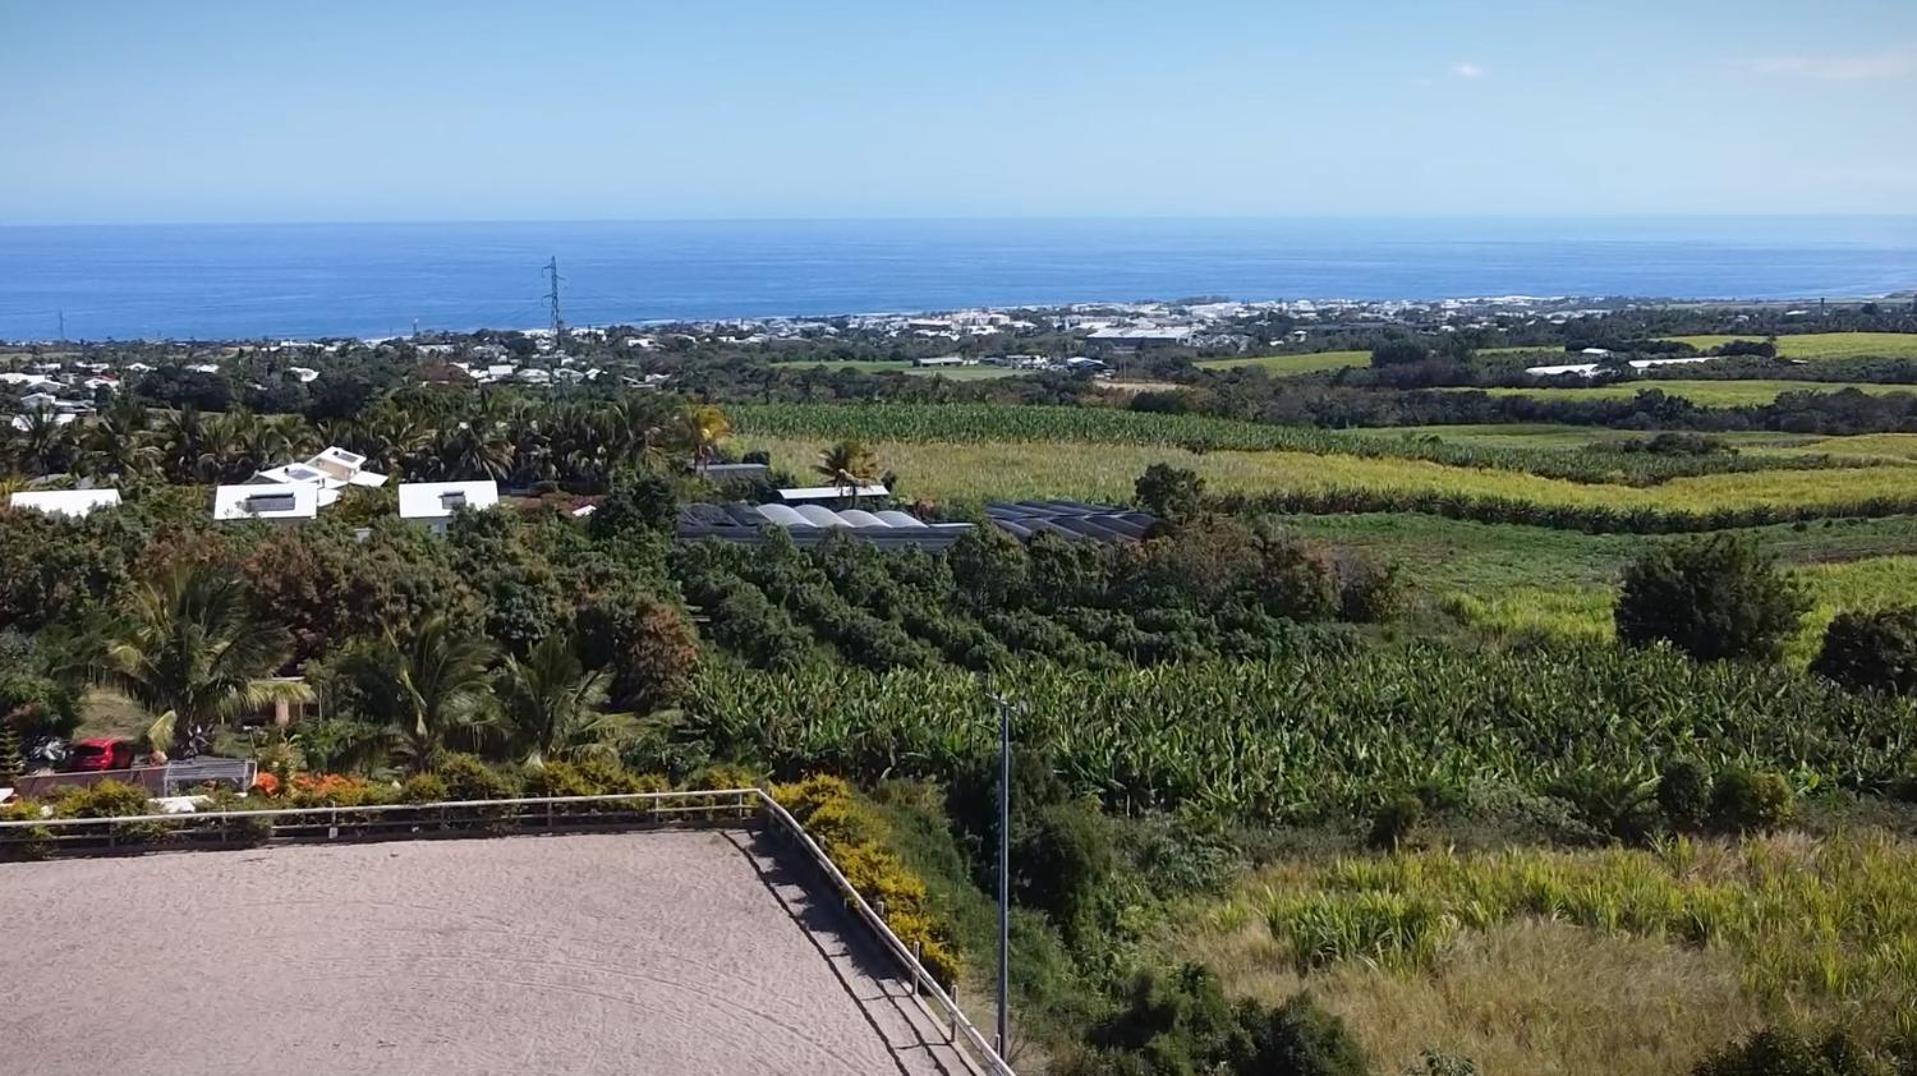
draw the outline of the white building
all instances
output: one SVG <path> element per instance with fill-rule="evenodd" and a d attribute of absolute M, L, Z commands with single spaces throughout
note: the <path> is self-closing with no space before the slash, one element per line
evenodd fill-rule
<path fill-rule="evenodd" d="M 365 457 L 332 445 L 302 463 L 292 463 L 260 471 L 250 480 L 250 484 L 311 484 L 319 489 L 319 506 L 328 506 L 338 500 L 341 490 L 349 485 L 373 488 L 383 486 L 388 476 L 364 469 Z"/>
<path fill-rule="evenodd" d="M 495 507 L 498 502 L 497 482 L 485 480 L 426 483 L 402 483 L 397 487 L 400 518 L 424 523 L 435 533 L 444 533 L 453 516 L 459 509 L 485 510 Z"/>
<path fill-rule="evenodd" d="M 112 487 L 103 489 L 22 491 L 12 493 L 9 504 L 12 508 L 34 510 L 48 514 L 82 518 L 97 509 L 118 506 L 121 502 L 120 492 Z"/>
<path fill-rule="evenodd" d="M 280 525 L 295 525 L 316 518 L 321 488 L 318 484 L 301 482 L 281 484 L 254 483 L 218 486 L 215 493 L 214 516 L 215 521 L 255 520 Z"/>

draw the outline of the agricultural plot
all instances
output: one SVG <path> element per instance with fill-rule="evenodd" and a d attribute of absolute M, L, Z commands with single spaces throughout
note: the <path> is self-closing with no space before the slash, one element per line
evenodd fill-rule
<path fill-rule="evenodd" d="M 1294 376 L 1369 365 L 1370 355 L 1369 351 L 1343 350 L 1314 353 L 1244 357 L 1198 361 L 1194 364 L 1198 369 L 1221 370 L 1257 368 L 1274 377 Z"/>
<path fill-rule="evenodd" d="M 1458 590 L 1439 600 L 1446 609 L 1469 625 L 1494 636 L 1535 636 L 1576 641 L 1607 642 L 1613 637 L 1612 610 L 1614 586 L 1593 583 L 1584 585 L 1534 584 L 1489 591 Z M 1917 603 L 1917 555 L 1868 558 L 1851 562 L 1806 564 L 1791 571 L 1815 603 L 1786 647 L 1786 663 L 1802 669 L 1815 655 L 1826 627 L 1839 611 L 1870 611 Z"/>
<path fill-rule="evenodd" d="M 1676 478 L 1649 487 L 1547 478 L 1518 471 L 1447 465 L 1424 460 L 1286 451 L 1195 451 L 1168 446 L 1007 441 L 921 442 L 868 441 L 884 466 L 900 476 L 902 496 L 966 502 L 1063 496 L 1096 501 L 1129 501 L 1136 478 L 1153 462 L 1194 469 L 1215 491 L 1266 494 L 1278 492 L 1325 493 L 1354 490 L 1509 499 L 1546 507 L 1640 509 L 1693 513 L 1759 507 L 1835 510 L 1875 498 L 1905 498 L 1913 495 L 1913 472 L 1903 466 L 1731 473 Z M 741 439 L 744 448 L 770 451 L 775 465 L 799 474 L 811 470 L 823 441 L 817 438 L 750 436 Z"/>
<path fill-rule="evenodd" d="M 1027 371 L 997 366 L 919 367 L 906 362 L 867 360 L 837 362 L 784 362 L 771 364 L 774 368 L 788 370 L 818 369 L 823 370 L 848 370 L 864 373 L 898 373 L 923 377 L 941 377 L 956 381 L 988 380 L 1023 375 Z"/>
<path fill-rule="evenodd" d="M 1637 380 L 1585 387 L 1496 387 L 1484 389 L 1451 389 L 1445 391 L 1482 391 L 1495 396 L 1525 396 L 1542 399 L 1567 400 L 1632 399 L 1640 392 L 1654 389 L 1671 396 L 1680 396 L 1704 407 L 1760 406 L 1773 403 L 1780 394 L 1796 392 L 1830 393 L 1852 389 L 1875 395 L 1917 392 L 1917 386 L 1873 383 L 1778 380 L 1705 380 L 1656 378 Z"/>
<path fill-rule="evenodd" d="M 1812 361 L 1871 357 L 1880 358 L 1917 358 L 1917 334 L 1888 332 L 1835 332 L 1776 336 L 1779 357 Z M 1762 341 L 1765 337 L 1744 335 L 1690 335 L 1666 338 L 1694 346 L 1701 351 L 1735 341 Z"/>
<path fill-rule="evenodd" d="M 1021 406 L 884 404 L 849 406 L 787 404 L 736 408 L 735 419 L 741 432 L 771 438 L 857 439 L 873 443 L 935 441 L 1000 445 L 1014 443 L 1083 443 L 1165 446 L 1188 452 L 1283 450 L 1296 453 L 1429 462 L 1457 468 L 1509 471 L 1583 483 L 1649 486 L 1675 478 L 1724 473 L 1859 465 L 1873 461 L 1859 458 L 1817 458 L 1815 454 L 1770 458 L 1718 454 L 1702 456 L 1579 452 L 1562 445 L 1511 444 L 1380 429 L 1361 433 L 1274 425 L 1197 415 L 1146 413 L 1122 409 Z"/>

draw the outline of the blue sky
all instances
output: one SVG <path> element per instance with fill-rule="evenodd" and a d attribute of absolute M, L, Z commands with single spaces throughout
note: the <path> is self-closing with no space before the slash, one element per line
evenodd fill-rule
<path fill-rule="evenodd" d="M 0 0 L 0 222 L 688 218 L 721 217 L 1909 213 L 1917 202 L 1917 1 L 1670 0 L 1314 3 L 1088 0 L 1021 3 L 697 2 L 153 2 Z"/>

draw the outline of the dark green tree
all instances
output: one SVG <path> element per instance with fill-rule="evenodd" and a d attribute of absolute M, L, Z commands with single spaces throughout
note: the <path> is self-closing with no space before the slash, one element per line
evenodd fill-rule
<path fill-rule="evenodd" d="M 1811 603 L 1801 589 L 1749 540 L 1719 534 L 1710 538 L 1657 545 L 1626 569 L 1613 613 L 1619 640 L 1632 646 L 1666 641 L 1700 661 L 1742 658 L 1775 660 Z"/>

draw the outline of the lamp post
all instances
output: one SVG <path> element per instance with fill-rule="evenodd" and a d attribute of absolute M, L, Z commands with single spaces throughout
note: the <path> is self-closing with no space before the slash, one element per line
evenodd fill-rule
<path fill-rule="evenodd" d="M 1001 696 L 987 692 L 996 707 L 1000 717 L 998 823 L 998 940 L 996 1052 L 1004 1059 L 1009 1039 L 1009 822 L 1011 763 L 1011 721 L 1014 710 L 1023 710 L 1023 704 L 1014 704 Z"/>

